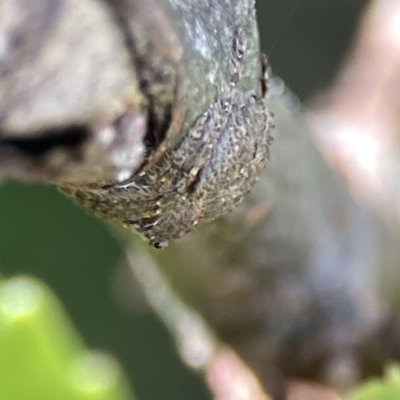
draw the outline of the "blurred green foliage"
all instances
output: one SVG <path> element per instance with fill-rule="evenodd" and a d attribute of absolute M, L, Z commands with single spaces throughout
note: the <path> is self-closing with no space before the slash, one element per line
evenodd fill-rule
<path fill-rule="evenodd" d="M 348 396 L 345 400 L 395 400 L 400 399 L 400 368 L 398 365 L 389 367 L 384 379 L 382 380 L 372 380 L 366 383 L 359 388 L 352 394 Z"/>
<path fill-rule="evenodd" d="M 18 277 L 0 282 L 0 399 L 37 400 L 46 399 L 69 400 L 124 400 L 133 399 L 123 378 L 118 364 L 110 357 L 99 352 L 90 352 L 86 350 L 79 336 L 74 330 L 69 320 L 57 299 L 41 282 L 28 277 Z"/>

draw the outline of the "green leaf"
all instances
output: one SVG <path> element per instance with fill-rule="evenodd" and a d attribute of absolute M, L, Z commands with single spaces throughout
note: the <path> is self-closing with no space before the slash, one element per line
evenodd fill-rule
<path fill-rule="evenodd" d="M 117 362 L 110 356 L 100 352 L 87 350 L 55 296 L 47 287 L 37 280 L 29 277 L 18 277 L 0 283 L 0 399 L 37 400 L 49 399 L 66 400 L 125 400 L 133 398 L 129 391 L 126 381 Z"/>
<path fill-rule="evenodd" d="M 383 380 L 372 380 L 361 386 L 352 394 L 345 398 L 345 400 L 393 400 L 400 399 L 400 367 L 397 365 L 391 365 L 388 369 Z"/>

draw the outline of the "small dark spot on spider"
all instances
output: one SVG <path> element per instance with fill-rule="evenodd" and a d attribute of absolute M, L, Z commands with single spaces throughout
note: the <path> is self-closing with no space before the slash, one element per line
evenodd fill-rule
<path fill-rule="evenodd" d="M 168 241 L 164 241 L 162 242 L 155 242 L 152 244 L 154 248 L 159 249 L 161 249 L 167 247 L 168 243 Z"/>

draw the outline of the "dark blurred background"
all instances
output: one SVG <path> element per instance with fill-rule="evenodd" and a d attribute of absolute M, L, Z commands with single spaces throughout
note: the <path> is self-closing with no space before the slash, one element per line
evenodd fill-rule
<path fill-rule="evenodd" d="M 171 339 L 162 325 L 146 308 L 136 308 L 135 312 L 119 306 L 113 289 L 118 263 L 121 258 L 121 249 L 102 221 L 87 214 L 51 187 L 10 183 L 0 186 L 0 266 L 3 276 L 8 277 L 23 273 L 31 274 L 43 280 L 57 293 L 89 347 L 104 349 L 113 353 L 119 358 L 131 380 L 140 400 L 175 400 L 180 399 L 203 400 L 211 398 L 200 377 L 189 371 L 179 362 Z M 273 69 L 302 100 L 306 100 L 325 87 L 334 79 L 336 72 L 347 52 L 366 1 L 362 0 L 301 0 L 296 8 L 297 0 L 259 0 L 257 4 L 263 50 L 268 56 Z"/>
<path fill-rule="evenodd" d="M 307 99 L 330 84 L 335 77 L 336 73 L 348 51 L 357 28 L 359 20 L 368 1 L 364 0 L 257 0 L 257 6 L 262 49 L 267 56 L 275 73 L 282 78 L 289 88 L 303 100 Z"/>

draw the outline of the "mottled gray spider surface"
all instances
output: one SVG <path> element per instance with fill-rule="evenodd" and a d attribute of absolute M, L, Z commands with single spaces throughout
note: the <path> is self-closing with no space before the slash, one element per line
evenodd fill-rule
<path fill-rule="evenodd" d="M 265 99 L 265 93 L 259 96 L 253 92 L 242 92 L 236 86 L 240 80 L 246 55 L 246 42 L 242 30 L 237 30 L 233 39 L 229 72 L 230 80 L 205 113 L 200 116 L 184 137 L 172 148 L 166 151 L 157 164 L 141 172 L 124 184 L 117 184 L 94 189 L 63 189 L 92 212 L 108 219 L 117 220 L 141 233 L 157 248 L 165 247 L 171 239 L 178 238 L 189 232 L 200 222 L 211 220 L 233 209 L 249 191 L 263 169 L 269 154 L 271 118 Z"/>

